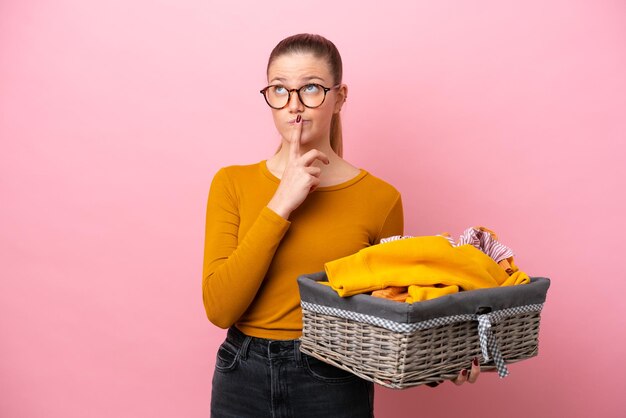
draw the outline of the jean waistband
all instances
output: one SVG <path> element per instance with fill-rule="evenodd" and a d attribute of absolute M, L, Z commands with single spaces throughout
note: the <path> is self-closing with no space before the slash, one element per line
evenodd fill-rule
<path fill-rule="evenodd" d="M 241 357 L 246 358 L 249 352 L 253 352 L 268 358 L 283 357 L 289 357 L 293 356 L 299 361 L 301 356 L 300 347 L 300 340 L 296 339 L 292 340 L 273 340 L 249 336 L 244 333 L 233 325 L 228 330 L 226 340 L 230 342 L 240 349 L 240 353 Z"/>

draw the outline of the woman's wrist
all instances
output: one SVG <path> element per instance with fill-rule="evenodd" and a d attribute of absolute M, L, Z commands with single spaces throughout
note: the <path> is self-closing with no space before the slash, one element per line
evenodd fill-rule
<path fill-rule="evenodd" d="M 291 212 L 285 208 L 273 201 L 272 199 L 267 205 L 268 208 L 273 211 L 277 214 L 285 219 L 288 219 Z"/>

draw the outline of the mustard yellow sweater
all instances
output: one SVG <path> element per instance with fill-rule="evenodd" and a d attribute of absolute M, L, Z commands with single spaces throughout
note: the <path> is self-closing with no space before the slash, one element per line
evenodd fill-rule
<path fill-rule="evenodd" d="M 295 339 L 302 335 L 302 322 L 299 292 L 296 280 L 299 275 L 323 270 L 326 262 L 347 256 L 379 242 L 381 238 L 403 234 L 403 216 L 401 196 L 394 187 L 363 170 L 357 177 L 335 186 L 318 187 L 287 220 L 266 207 L 281 181 L 267 169 L 266 161 L 257 164 L 225 167 L 219 170 L 212 181 L 207 204 L 202 288 L 204 305 L 208 319 L 223 329 L 234 324 L 246 334 L 257 337 L 276 339 Z"/>

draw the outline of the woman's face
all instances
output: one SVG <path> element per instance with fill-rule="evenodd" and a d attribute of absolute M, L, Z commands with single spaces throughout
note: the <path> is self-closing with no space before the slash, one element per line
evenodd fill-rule
<path fill-rule="evenodd" d="M 297 114 L 302 116 L 302 125 L 301 144 L 319 144 L 329 141 L 330 124 L 333 114 L 339 112 L 343 103 L 346 89 L 343 85 L 338 88 L 329 90 L 322 105 L 315 108 L 308 108 L 303 105 L 295 91 L 291 95 L 287 106 L 281 109 L 272 109 L 274 122 L 283 139 L 287 141 L 291 140 L 291 133 Z M 319 84 L 325 87 L 333 87 L 334 81 L 326 60 L 307 53 L 308 54 L 289 54 L 280 56 L 271 63 L 268 72 L 268 85 L 283 85 L 287 90 L 296 89 L 311 83 Z"/>

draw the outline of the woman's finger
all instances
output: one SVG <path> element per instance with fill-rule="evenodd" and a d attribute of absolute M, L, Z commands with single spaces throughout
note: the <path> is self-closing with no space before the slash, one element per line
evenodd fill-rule
<path fill-rule="evenodd" d="M 323 152 L 316 149 L 312 149 L 301 156 L 301 161 L 304 166 L 309 166 L 316 160 L 320 160 L 325 164 L 329 164 L 329 160 L 327 156 Z"/>
<path fill-rule="evenodd" d="M 468 377 L 467 380 L 469 383 L 473 383 L 477 380 L 480 373 L 480 366 L 478 358 L 474 358 L 472 362 L 471 369 Z"/>
<path fill-rule="evenodd" d="M 289 157 L 292 161 L 300 157 L 300 141 L 301 137 L 302 127 L 301 115 L 297 115 L 296 120 L 293 124 L 291 136 L 290 141 L 290 148 Z"/>
<path fill-rule="evenodd" d="M 319 185 L 320 181 L 317 177 L 314 177 L 312 183 L 312 184 L 309 190 L 309 193 L 314 191 Z"/>
<path fill-rule="evenodd" d="M 315 177 L 319 177 L 321 174 L 321 169 L 320 167 L 312 166 L 308 166 L 310 167 L 305 167 L 305 171 L 309 174 Z"/>
<path fill-rule="evenodd" d="M 451 380 L 455 385 L 460 385 L 464 383 L 467 381 L 468 373 L 466 369 L 463 369 L 456 378 Z"/>

